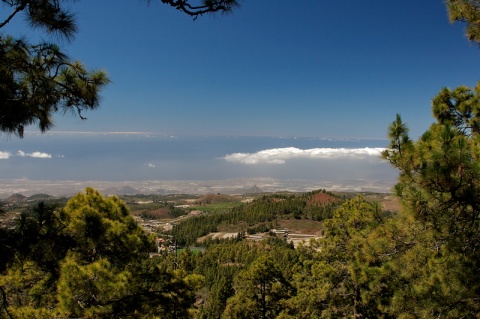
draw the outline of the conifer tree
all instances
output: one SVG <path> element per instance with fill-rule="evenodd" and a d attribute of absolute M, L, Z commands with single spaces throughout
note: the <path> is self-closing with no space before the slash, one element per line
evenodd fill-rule
<path fill-rule="evenodd" d="M 407 139 L 400 147 L 404 150 L 392 149 L 385 152 L 384 156 L 392 165 L 401 171 L 396 189 L 404 207 L 403 213 L 412 226 L 407 241 L 416 243 L 399 255 L 397 262 L 404 264 L 398 268 L 409 289 L 395 298 L 396 309 L 403 312 L 420 313 L 427 317 L 443 317 L 448 318 L 471 317 L 480 312 L 478 305 L 480 281 L 479 271 L 480 259 L 478 248 L 480 241 L 480 132 L 478 126 L 480 115 L 480 85 L 473 89 L 462 86 L 452 90 L 445 87 L 433 100 L 433 113 L 436 120 L 417 142 L 411 142 Z"/>
<path fill-rule="evenodd" d="M 239 273 L 235 279 L 234 285 L 235 295 L 227 300 L 227 306 L 221 318 L 262 318 L 260 319 L 274 318 L 279 314 L 282 308 L 282 301 L 289 297 L 292 292 L 292 287 L 285 279 L 282 273 L 267 255 L 261 255 L 245 270 Z"/>

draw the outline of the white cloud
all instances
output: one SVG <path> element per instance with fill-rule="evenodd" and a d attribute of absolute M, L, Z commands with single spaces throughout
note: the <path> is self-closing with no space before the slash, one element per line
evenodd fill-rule
<path fill-rule="evenodd" d="M 357 148 L 353 149 L 341 148 L 317 148 L 304 150 L 292 147 L 286 148 L 279 148 L 263 150 L 255 153 L 235 153 L 226 155 L 223 159 L 230 162 L 239 163 L 248 165 L 263 164 L 285 164 L 286 161 L 292 159 L 327 159 L 350 158 L 356 159 L 375 158 L 379 158 L 384 148 Z"/>
<path fill-rule="evenodd" d="M 30 154 L 31 157 L 36 158 L 49 158 L 53 157 L 49 154 L 40 152 L 34 152 Z"/>
<path fill-rule="evenodd" d="M 148 167 L 155 168 L 155 165 L 152 163 L 148 163 L 147 165 Z"/>
<path fill-rule="evenodd" d="M 24 157 L 41 158 L 50 158 L 53 157 L 49 154 L 36 151 L 37 152 L 27 153 L 21 150 L 20 149 L 17 153 L 17 156 Z"/>
<path fill-rule="evenodd" d="M 0 151 L 0 159 L 8 159 L 11 155 L 11 153 L 10 152 Z"/>

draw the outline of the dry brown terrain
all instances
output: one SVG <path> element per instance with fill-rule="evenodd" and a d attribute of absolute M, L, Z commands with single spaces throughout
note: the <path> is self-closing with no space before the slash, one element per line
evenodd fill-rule
<path fill-rule="evenodd" d="M 395 212 L 399 212 L 401 208 L 401 203 L 399 199 L 394 195 L 393 194 L 377 193 L 372 193 L 367 195 L 363 195 L 366 200 L 380 203 L 382 210 L 386 211 Z"/>
<path fill-rule="evenodd" d="M 399 199 L 393 195 L 385 195 L 380 202 L 382 203 L 382 209 L 387 211 L 396 212 L 400 211 L 401 207 L 401 204 Z"/>
<path fill-rule="evenodd" d="M 170 219 L 172 218 L 170 214 L 169 213 L 169 208 L 167 207 L 162 207 L 155 210 L 137 210 L 131 211 L 131 214 L 134 215 L 139 215 L 143 213 L 144 212 L 148 213 L 149 216 L 153 216 L 150 218 L 155 219 L 161 220 L 166 219 Z"/>
<path fill-rule="evenodd" d="M 313 195 L 311 200 L 307 203 L 310 205 L 320 205 L 332 203 L 339 201 L 339 199 L 326 193 L 318 193 Z"/>
<path fill-rule="evenodd" d="M 291 232 L 295 233 L 306 234 L 317 236 L 322 236 L 322 222 L 312 220 L 304 219 L 291 219 L 289 220 L 282 220 L 278 221 L 279 228 L 287 229 Z"/>

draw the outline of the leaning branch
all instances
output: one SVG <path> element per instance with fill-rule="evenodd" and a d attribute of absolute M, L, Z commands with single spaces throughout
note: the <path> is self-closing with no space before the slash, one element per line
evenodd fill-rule
<path fill-rule="evenodd" d="M 22 5 L 17 7 L 7 19 L 0 24 L 0 29 L 2 28 L 12 20 L 15 15 L 19 12 L 24 10 L 26 6 L 26 4 L 22 4 Z"/>

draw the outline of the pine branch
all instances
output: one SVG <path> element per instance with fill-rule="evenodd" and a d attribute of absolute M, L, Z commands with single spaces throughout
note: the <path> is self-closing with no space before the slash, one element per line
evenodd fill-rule
<path fill-rule="evenodd" d="M 0 29 L 2 28 L 12 20 L 15 15 L 19 12 L 24 10 L 26 6 L 26 3 L 23 4 L 15 9 L 10 15 L 7 19 L 0 24 Z"/>

